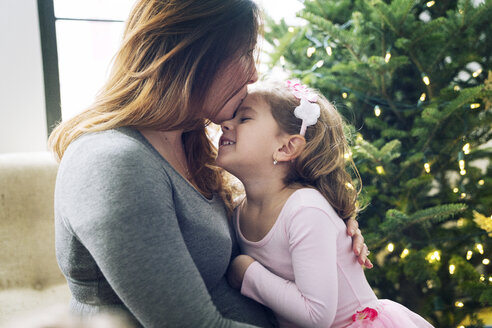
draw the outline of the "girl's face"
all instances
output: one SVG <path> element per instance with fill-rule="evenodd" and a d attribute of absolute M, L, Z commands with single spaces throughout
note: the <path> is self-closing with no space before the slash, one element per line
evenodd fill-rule
<path fill-rule="evenodd" d="M 238 82 L 243 83 L 249 76 L 248 84 L 255 83 L 258 79 L 258 75 L 256 70 L 254 57 L 251 51 L 229 64 L 218 73 L 209 91 L 209 95 L 205 101 L 204 110 L 206 118 L 210 119 L 213 123 L 220 124 L 224 121 L 232 118 L 234 113 L 247 95 L 247 85 L 243 85 L 238 91 Z M 217 108 L 224 100 L 229 98 L 233 94 L 234 94 L 225 104 L 217 113 Z"/>
<path fill-rule="evenodd" d="M 246 97 L 232 119 L 223 122 L 221 125 L 223 132 L 219 142 L 219 148 L 216 160 L 217 165 L 225 169 L 241 179 L 245 177 L 261 174 L 260 172 L 273 169 L 273 154 L 282 144 L 281 137 L 283 134 L 271 113 L 270 107 L 260 96 L 252 94 Z"/>

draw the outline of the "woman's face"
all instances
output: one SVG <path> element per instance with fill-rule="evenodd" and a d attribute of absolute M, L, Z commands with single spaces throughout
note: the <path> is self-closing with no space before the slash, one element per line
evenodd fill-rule
<path fill-rule="evenodd" d="M 247 85 L 241 85 L 246 79 L 248 84 L 258 81 L 258 75 L 256 69 L 254 57 L 251 51 L 231 63 L 220 70 L 211 86 L 209 90 L 209 94 L 204 103 L 204 116 L 216 124 L 220 124 L 224 121 L 232 118 L 236 110 L 247 95 Z M 217 111 L 217 107 L 221 105 L 225 99 L 229 99 L 221 109 Z"/>

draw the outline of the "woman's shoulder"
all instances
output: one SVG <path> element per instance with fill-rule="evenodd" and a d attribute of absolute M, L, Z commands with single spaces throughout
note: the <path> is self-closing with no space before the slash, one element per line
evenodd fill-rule
<path fill-rule="evenodd" d="M 97 176 L 111 178 L 126 176 L 131 174 L 133 176 L 154 175 L 158 171 L 163 172 L 162 167 L 162 161 L 144 141 L 143 136 L 139 135 L 138 131 L 127 128 L 128 129 L 115 129 L 98 132 L 84 134 L 78 138 L 69 145 L 62 158 L 60 163 L 58 176 L 60 179 L 67 174 L 72 177 L 75 172 L 79 176 L 84 178 Z"/>
<path fill-rule="evenodd" d="M 121 128 L 89 133 L 79 137 L 69 145 L 59 165 L 63 166 L 77 163 L 87 165 L 96 164 L 103 165 L 106 163 L 109 165 L 116 165 L 119 163 L 126 163 L 136 161 L 141 162 L 146 160 L 155 161 L 158 157 L 153 153 L 151 148 L 145 142 L 144 137 L 140 135 L 138 131 L 130 128 Z"/>
<path fill-rule="evenodd" d="M 113 129 L 96 132 L 87 133 L 80 136 L 69 145 L 63 157 L 69 156 L 83 157 L 84 154 L 91 155 L 102 155 L 109 154 L 113 155 L 122 154 L 131 154 L 135 152 L 143 152 L 147 148 L 143 141 L 138 136 L 138 131 L 128 128 L 120 128 L 118 129 Z"/>

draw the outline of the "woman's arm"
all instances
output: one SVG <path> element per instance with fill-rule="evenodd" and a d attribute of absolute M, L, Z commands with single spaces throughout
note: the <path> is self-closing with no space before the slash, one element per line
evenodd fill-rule
<path fill-rule="evenodd" d="M 373 265 L 368 257 L 369 251 L 367 246 L 364 242 L 364 238 L 359 228 L 358 222 L 354 219 L 350 219 L 346 221 L 347 229 L 347 234 L 352 237 L 353 252 L 357 257 L 359 263 L 369 269 L 373 267 Z"/>
<path fill-rule="evenodd" d="M 120 150 L 116 144 L 114 148 L 93 146 L 83 147 L 63 164 L 59 185 L 63 192 L 57 201 L 65 223 L 90 253 L 100 270 L 122 302 L 144 327 L 163 327 L 172 326 L 195 327 L 251 327 L 245 324 L 224 319 L 214 306 L 203 280 L 191 257 L 181 234 L 174 207 L 172 190 L 164 171 L 153 160 L 147 160 L 148 154 L 131 146 Z"/>
<path fill-rule="evenodd" d="M 337 231 L 325 212 L 315 208 L 303 208 L 293 219 L 289 231 L 289 241 L 292 264 L 294 270 L 295 282 L 288 280 L 276 275 L 248 256 L 242 255 L 235 260 L 230 269 L 229 280 L 234 282 L 242 281 L 241 293 L 252 298 L 270 308 L 276 313 L 286 319 L 298 325 L 305 327 L 329 327 L 335 317 L 338 298 L 338 290 L 336 256 L 337 252 Z"/>

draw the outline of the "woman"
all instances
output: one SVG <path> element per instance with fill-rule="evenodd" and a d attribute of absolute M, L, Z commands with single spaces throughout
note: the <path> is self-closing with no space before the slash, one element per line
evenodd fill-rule
<path fill-rule="evenodd" d="M 268 316 L 260 305 L 245 298 L 227 284 L 225 274 L 231 257 L 235 252 L 235 243 L 231 236 L 227 219 L 232 206 L 231 190 L 222 171 L 214 165 L 215 149 L 207 137 L 205 128 L 208 121 L 219 123 L 230 118 L 245 96 L 247 84 L 257 80 L 253 53 L 259 28 L 257 6 L 250 0 L 141 0 L 136 3 L 127 22 L 122 44 L 115 58 L 111 75 L 91 108 L 57 127 L 50 137 L 50 146 L 61 161 L 55 190 L 55 214 L 57 258 L 73 295 L 71 306 L 76 313 L 88 315 L 102 311 L 123 311 L 144 327 L 247 327 L 243 322 L 258 326 L 271 326 Z M 358 231 L 354 244 L 362 264 L 366 260 L 366 248 Z M 357 231 L 357 222 L 351 221 L 348 230 Z"/>

